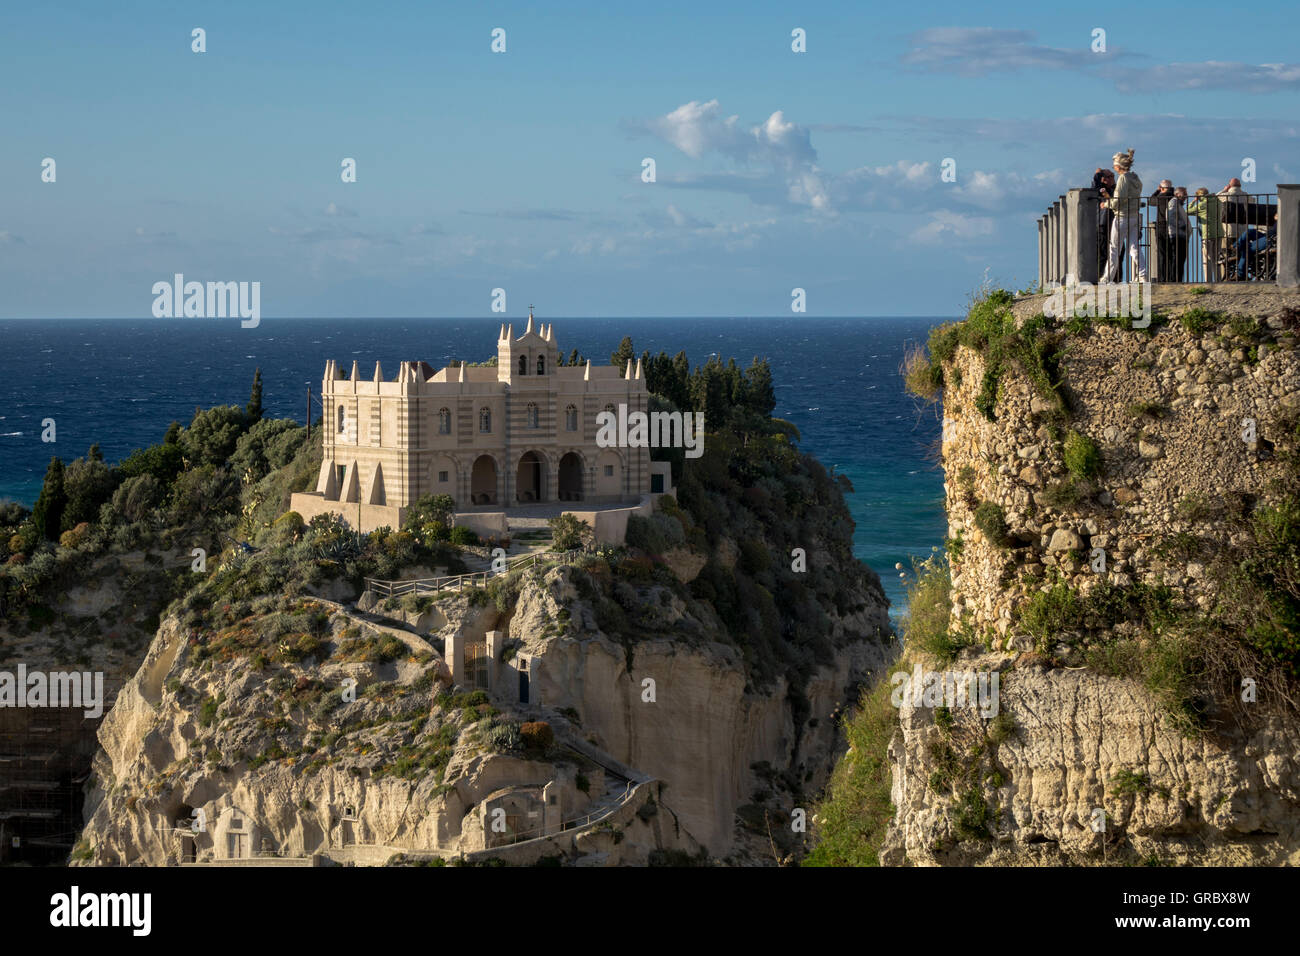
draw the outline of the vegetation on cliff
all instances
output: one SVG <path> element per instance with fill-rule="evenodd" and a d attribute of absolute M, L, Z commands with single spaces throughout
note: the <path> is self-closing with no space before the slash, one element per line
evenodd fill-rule
<path fill-rule="evenodd" d="M 1142 680 L 1179 726 L 1189 733 L 1209 728 L 1217 719 L 1250 723 L 1279 708 L 1295 710 L 1300 679 L 1300 408 L 1281 402 L 1257 428 L 1271 438 L 1257 452 L 1274 460 L 1272 476 L 1258 494 L 1231 496 L 1218 501 L 1184 500 L 1179 517 L 1214 529 L 1214 534 L 1171 533 L 1154 551 L 1169 564 L 1194 562 L 1206 568 L 1202 579 L 1218 583 L 1211 608 L 1194 607 L 1154 576 L 1123 585 L 1105 582 L 1083 594 L 1054 572 L 1043 576 L 1018 613 L 1017 626 L 1035 639 L 1038 651 L 1051 654 L 1064 639 L 1073 663 L 1084 662 L 1102 672 Z M 1041 498 L 1048 507 L 1085 514 L 1103 509 L 1104 465 L 1096 439 L 1069 425 L 1076 402 L 1062 366 L 1074 343 L 1098 323 L 1137 337 L 1150 337 L 1169 324 L 1193 337 L 1193 347 L 1207 339 L 1246 366 L 1258 362 L 1263 350 L 1295 348 L 1300 327 L 1300 309 L 1285 307 L 1271 321 L 1193 306 L 1171 315 L 1156 311 L 1148 328 L 1133 329 L 1130 319 L 1033 316 L 1017 320 L 1011 294 L 997 289 L 977 296 L 966 322 L 939 327 L 931 335 L 928 350 L 913 352 L 904 370 L 910 390 L 925 399 L 937 398 L 947 379 L 960 372 L 954 357 L 959 345 L 979 352 L 986 372 L 974 402 L 983 417 L 994 419 L 999 386 L 1010 369 L 1022 374 L 1042 402 L 1034 410 L 1056 443 L 1069 478 L 1045 489 Z M 998 506 L 985 502 L 975 512 L 976 523 L 992 539 L 1007 540 L 991 510 Z M 1129 406 L 1131 416 L 1151 421 L 1169 417 L 1166 403 L 1146 401 Z M 1261 707 L 1241 707 L 1242 675 L 1257 682 Z M 1011 541 L 1013 546 L 1034 550 L 1035 541 Z M 1153 443 L 1142 453 L 1158 457 L 1160 448 Z"/>
<path fill-rule="evenodd" d="M 927 401 L 944 400 L 948 417 L 972 422 L 959 449 L 966 464 L 948 472 L 949 506 L 960 514 L 944 558 L 922 562 L 910 588 L 905 661 L 941 668 L 967 655 L 1016 653 L 1015 665 L 1085 667 L 1098 674 L 1133 680 L 1157 703 L 1174 731 L 1220 742 L 1242 739 L 1275 719 L 1294 728 L 1300 692 L 1300 418 L 1293 367 L 1275 356 L 1300 346 L 1300 311 L 1283 303 L 1271 315 L 1243 315 L 1196 306 L 1154 313 L 1150 327 L 1134 329 L 1129 318 L 1050 317 L 1019 307 L 1010 293 L 989 289 L 976 296 L 966 321 L 935 328 L 926 347 L 911 351 L 902 370 L 910 392 Z M 807 864 L 876 865 L 892 818 L 890 744 L 901 727 L 884 680 L 867 691 L 844 727 L 853 744 L 816 811 L 817 845 Z M 1260 462 L 1258 486 L 1222 495 L 1185 493 L 1176 506 L 1148 504 L 1141 533 L 1111 530 L 1128 505 L 1143 499 L 1143 479 L 1164 455 L 1162 423 L 1176 429 L 1189 413 L 1225 402 L 1239 387 L 1264 396 L 1242 422 L 1228 414 L 1224 429 L 1235 441 L 1237 428 L 1257 427 L 1259 438 L 1243 433 L 1252 462 Z M 964 841 L 986 841 L 1000 809 L 985 799 L 1001 776 L 996 747 L 1015 726 L 988 720 L 969 748 L 955 746 L 946 735 L 952 717 L 940 706 L 933 715 L 941 739 L 912 762 L 936 769 L 929 788 L 950 799 L 946 823 L 922 827 Z M 1110 336 L 1110 352 L 1093 344 L 1081 364 L 1085 375 L 1114 369 L 1097 356 L 1119 354 L 1130 375 L 1145 376 L 1137 399 L 1119 407 L 1138 430 L 1134 446 L 1122 447 L 1124 427 L 1107 427 L 1104 446 L 1094 403 L 1115 388 L 1115 381 L 1071 383 L 1072 357 L 1095 335 Z M 1017 594 L 1007 632 L 973 626 L 970 614 L 974 580 L 997 597 Z M 1142 556 L 1120 574 L 1101 575 L 1088 537 L 1110 549 Z M 1145 769 L 1117 773 L 1111 797 L 1136 793 L 1169 796 L 1170 788 L 1145 784 Z M 1269 354 L 1287 382 L 1260 382 L 1253 370 Z M 965 577 L 960 613 L 953 613 L 958 575 Z M 991 433 L 1005 448 L 981 445 Z M 1026 420 L 1002 428 L 1004 415 Z M 974 547 L 983 565 L 968 565 Z M 1225 796 L 1205 813 L 1217 814 Z"/>

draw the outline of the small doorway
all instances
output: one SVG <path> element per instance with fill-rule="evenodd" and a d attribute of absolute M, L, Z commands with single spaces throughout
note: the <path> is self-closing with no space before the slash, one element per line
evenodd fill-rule
<path fill-rule="evenodd" d="M 519 667 L 519 703 L 527 705 L 530 701 L 530 680 L 527 660 L 521 660 Z"/>
<path fill-rule="evenodd" d="M 182 862 L 187 863 L 194 863 L 196 860 L 196 848 L 194 838 L 188 837 L 182 837 Z"/>
<path fill-rule="evenodd" d="M 247 833 L 228 833 L 228 854 L 230 859 L 242 859 L 246 857 L 247 847 Z"/>

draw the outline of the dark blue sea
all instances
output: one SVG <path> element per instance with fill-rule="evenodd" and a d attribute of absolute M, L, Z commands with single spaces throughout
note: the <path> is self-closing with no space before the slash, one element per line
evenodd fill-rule
<path fill-rule="evenodd" d="M 423 360 L 438 368 L 453 357 L 478 362 L 494 354 L 500 319 L 264 319 L 256 329 L 244 329 L 234 320 L 0 320 L 0 497 L 33 504 L 52 454 L 70 462 L 97 441 L 109 462 L 160 440 L 172 419 L 187 425 L 196 407 L 246 402 L 255 366 L 262 368 L 266 413 L 304 421 L 307 383 L 318 393 L 325 360 L 333 357 L 349 368 L 354 358 L 367 378 L 378 360 L 389 378 L 402 360 Z M 754 355 L 771 360 L 779 415 L 800 428 L 805 449 L 850 478 L 856 491 L 848 500 L 856 523 L 855 552 L 879 573 L 897 614 L 903 598 L 895 563 L 927 554 L 944 539 L 941 474 L 934 459 L 941 428 L 933 410 L 920 411 L 903 390 L 899 369 L 907 344 L 924 340 L 928 329 L 941 320 L 924 318 L 796 319 L 550 319 L 563 355 L 575 348 L 594 361 L 607 362 L 624 334 L 632 336 L 637 353 L 685 350 L 694 365 L 717 353 L 746 367 Z M 41 421 L 55 419 L 57 442 L 41 443 Z"/>

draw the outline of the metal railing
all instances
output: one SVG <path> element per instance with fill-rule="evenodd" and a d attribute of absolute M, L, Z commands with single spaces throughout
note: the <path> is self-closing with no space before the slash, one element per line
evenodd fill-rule
<path fill-rule="evenodd" d="M 366 578 L 366 590 L 386 598 L 398 597 L 406 594 L 433 593 L 445 590 L 462 590 L 466 587 L 483 587 L 492 578 L 518 569 L 544 563 L 569 561 L 587 552 L 581 548 L 562 552 L 546 551 L 521 556 L 506 564 L 505 570 L 496 571 L 489 569 L 483 571 L 421 579 L 394 581 Z"/>
<path fill-rule="evenodd" d="M 652 781 L 643 781 L 639 783 L 632 781 L 625 781 L 625 786 L 614 802 L 582 816 L 561 822 L 557 826 L 549 827 L 543 826 L 515 832 L 485 848 L 491 850 L 535 839 L 545 839 L 568 831 L 580 829 L 590 826 L 609 816 L 626 804 L 631 798 L 639 787 Z"/>
<path fill-rule="evenodd" d="M 1215 283 L 1236 281 L 1294 283 L 1293 270 L 1280 263 L 1281 219 L 1295 214 L 1294 186 L 1285 186 L 1289 197 L 1284 203 L 1277 192 L 1211 194 L 1199 200 L 1194 195 L 1174 206 L 1174 193 L 1146 195 L 1141 201 L 1137 244 L 1147 264 L 1147 282 Z M 1071 281 L 1096 282 L 1106 276 L 1115 216 L 1105 208 L 1097 189 L 1073 189 L 1053 203 L 1038 221 L 1038 273 L 1041 288 Z M 1129 282 L 1138 280 L 1125 229 L 1119 229 L 1120 255 L 1110 282 Z M 1181 222 L 1178 209 L 1187 215 L 1185 236 L 1178 229 L 1170 236 L 1169 222 Z M 1294 247 L 1283 254 L 1295 256 Z"/>
<path fill-rule="evenodd" d="M 1147 263 L 1149 281 L 1203 283 L 1242 281 L 1277 281 L 1277 193 L 1238 193 L 1205 196 L 1201 206 L 1193 195 L 1181 207 L 1187 214 L 1187 236 L 1170 235 L 1169 224 L 1174 207 L 1172 199 L 1147 197 L 1142 202 L 1140 244 Z M 1119 273 L 1111 281 L 1135 281 L 1132 257 L 1125 248 L 1119 259 Z M 1110 237 L 1108 233 L 1103 240 L 1099 230 L 1099 261 L 1104 272 Z M 1100 226 L 1110 222 L 1103 210 Z M 1186 212 L 1188 205 L 1198 209 L 1199 213 Z"/>

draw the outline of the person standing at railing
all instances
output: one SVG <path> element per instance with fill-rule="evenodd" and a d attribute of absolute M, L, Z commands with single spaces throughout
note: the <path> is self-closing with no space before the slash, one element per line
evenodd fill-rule
<path fill-rule="evenodd" d="M 1157 281 L 1170 281 L 1172 266 L 1170 260 L 1170 247 L 1167 218 L 1167 205 L 1173 197 L 1173 189 L 1171 180 L 1165 179 L 1160 182 L 1158 189 L 1148 198 L 1148 209 L 1153 210 L 1155 215 L 1153 232 L 1155 241 L 1154 276 Z"/>
<path fill-rule="evenodd" d="M 1109 240 L 1113 215 L 1106 202 L 1114 195 L 1115 181 L 1113 171 L 1098 168 L 1094 174 L 1092 188 L 1098 192 L 1100 200 L 1098 214 L 1098 251 L 1097 262 L 1100 270 L 1104 273 L 1109 259 Z"/>
<path fill-rule="evenodd" d="M 1222 280 L 1222 273 L 1219 266 L 1223 241 L 1223 228 L 1221 218 L 1221 201 L 1215 196 L 1210 195 L 1207 187 L 1201 187 L 1196 190 L 1196 199 L 1188 205 L 1187 211 L 1198 218 L 1201 235 L 1201 255 L 1204 279 L 1208 282 L 1216 282 Z"/>
<path fill-rule="evenodd" d="M 1185 273 L 1191 228 L 1186 209 L 1187 193 L 1185 187 L 1178 187 L 1174 192 L 1166 211 L 1167 216 L 1170 270 L 1166 281 L 1186 282 Z"/>
<path fill-rule="evenodd" d="M 1107 283 L 1120 281 L 1120 255 L 1123 245 L 1127 244 L 1133 272 L 1138 282 L 1148 281 L 1146 253 L 1141 244 L 1141 231 L 1142 181 L 1132 169 L 1134 152 L 1131 147 L 1126 153 L 1122 152 L 1114 154 L 1113 167 L 1117 175 L 1115 195 L 1106 202 L 1115 215 L 1111 230 L 1110 245 L 1106 274 L 1101 281 Z"/>

